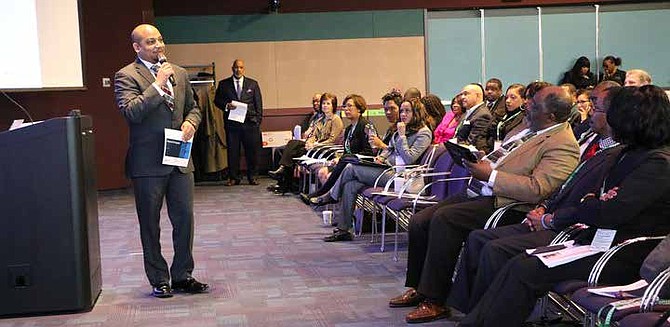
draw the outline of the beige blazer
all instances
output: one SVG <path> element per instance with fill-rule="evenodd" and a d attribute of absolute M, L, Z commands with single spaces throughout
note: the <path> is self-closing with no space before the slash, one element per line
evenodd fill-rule
<path fill-rule="evenodd" d="M 496 207 L 500 207 L 513 202 L 518 201 L 533 203 L 538 203 L 549 195 L 565 181 L 578 164 L 579 160 L 579 148 L 569 124 L 563 122 L 559 127 L 537 136 L 524 143 L 503 159 L 496 167 L 497 175 L 494 183 L 493 192 L 496 197 Z"/>

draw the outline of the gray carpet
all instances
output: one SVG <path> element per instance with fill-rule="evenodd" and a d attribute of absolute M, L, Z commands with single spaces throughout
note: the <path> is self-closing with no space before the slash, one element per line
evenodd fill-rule
<path fill-rule="evenodd" d="M 157 299 L 150 296 L 150 289 L 144 274 L 138 228 L 132 194 L 128 191 L 100 192 L 99 197 L 99 211 L 102 259 L 103 291 L 94 309 L 89 313 L 5 319 L 0 320 L 0 326 L 302 326 L 405 326 L 404 317 L 411 308 L 391 309 L 387 304 L 390 297 L 400 294 L 404 289 L 405 253 L 397 263 L 391 259 L 392 252 L 379 253 L 379 244 L 370 244 L 368 236 L 344 243 L 324 243 L 321 238 L 331 232 L 331 227 L 323 226 L 319 215 L 293 196 L 276 196 L 264 190 L 270 180 L 261 180 L 261 186 L 198 186 L 195 193 L 196 229 L 194 252 L 196 263 L 195 278 L 212 285 L 211 293 L 198 295 L 177 295 L 169 299 Z M 170 262 L 172 254 L 169 223 L 164 211 L 162 223 L 163 253 Z M 420 326 L 452 326 L 453 322 L 443 320 Z M 388 240 L 387 249 L 392 250 L 392 241 Z"/>

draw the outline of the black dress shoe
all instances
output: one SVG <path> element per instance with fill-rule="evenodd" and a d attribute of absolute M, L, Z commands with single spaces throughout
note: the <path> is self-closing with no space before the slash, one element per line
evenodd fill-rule
<path fill-rule="evenodd" d="M 172 287 L 175 292 L 184 293 L 192 293 L 190 294 L 204 293 L 208 292 L 209 285 L 204 283 L 199 282 L 193 278 L 185 279 L 187 280 L 172 283 Z"/>
<path fill-rule="evenodd" d="M 316 197 L 314 197 L 310 198 L 310 204 L 318 205 L 321 206 L 334 203 L 337 203 L 337 200 L 333 199 L 330 195 L 330 193 L 326 193 L 326 194 Z"/>
<path fill-rule="evenodd" d="M 171 287 L 166 283 L 162 283 L 153 287 L 152 292 L 152 296 L 159 298 L 168 298 L 173 296 Z"/>
<path fill-rule="evenodd" d="M 276 180 L 280 179 L 283 174 L 284 174 L 286 167 L 282 165 L 280 165 L 277 169 L 273 171 L 269 171 L 268 174 L 270 177 Z"/>
<path fill-rule="evenodd" d="M 353 239 L 353 235 L 347 231 L 341 230 L 340 230 L 331 235 L 324 238 L 323 240 L 326 242 L 333 242 L 348 241 L 352 241 Z"/>
<path fill-rule="evenodd" d="M 225 186 L 229 186 L 240 185 L 242 181 L 238 180 L 229 179 L 226 183 L 224 183 Z"/>
<path fill-rule="evenodd" d="M 249 179 L 248 181 L 249 185 L 259 185 L 259 182 L 255 179 Z"/>

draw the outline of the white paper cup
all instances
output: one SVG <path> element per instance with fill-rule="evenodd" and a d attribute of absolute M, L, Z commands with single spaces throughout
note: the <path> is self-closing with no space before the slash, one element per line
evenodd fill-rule
<path fill-rule="evenodd" d="M 332 222 L 332 220 L 333 212 L 329 210 L 324 210 L 323 212 L 322 210 L 323 225 L 326 226 L 331 226 Z"/>

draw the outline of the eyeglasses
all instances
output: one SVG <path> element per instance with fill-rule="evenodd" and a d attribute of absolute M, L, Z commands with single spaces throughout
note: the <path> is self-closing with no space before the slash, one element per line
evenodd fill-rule
<path fill-rule="evenodd" d="M 578 104 L 582 104 L 592 102 L 589 100 L 578 100 L 577 102 Z"/>

